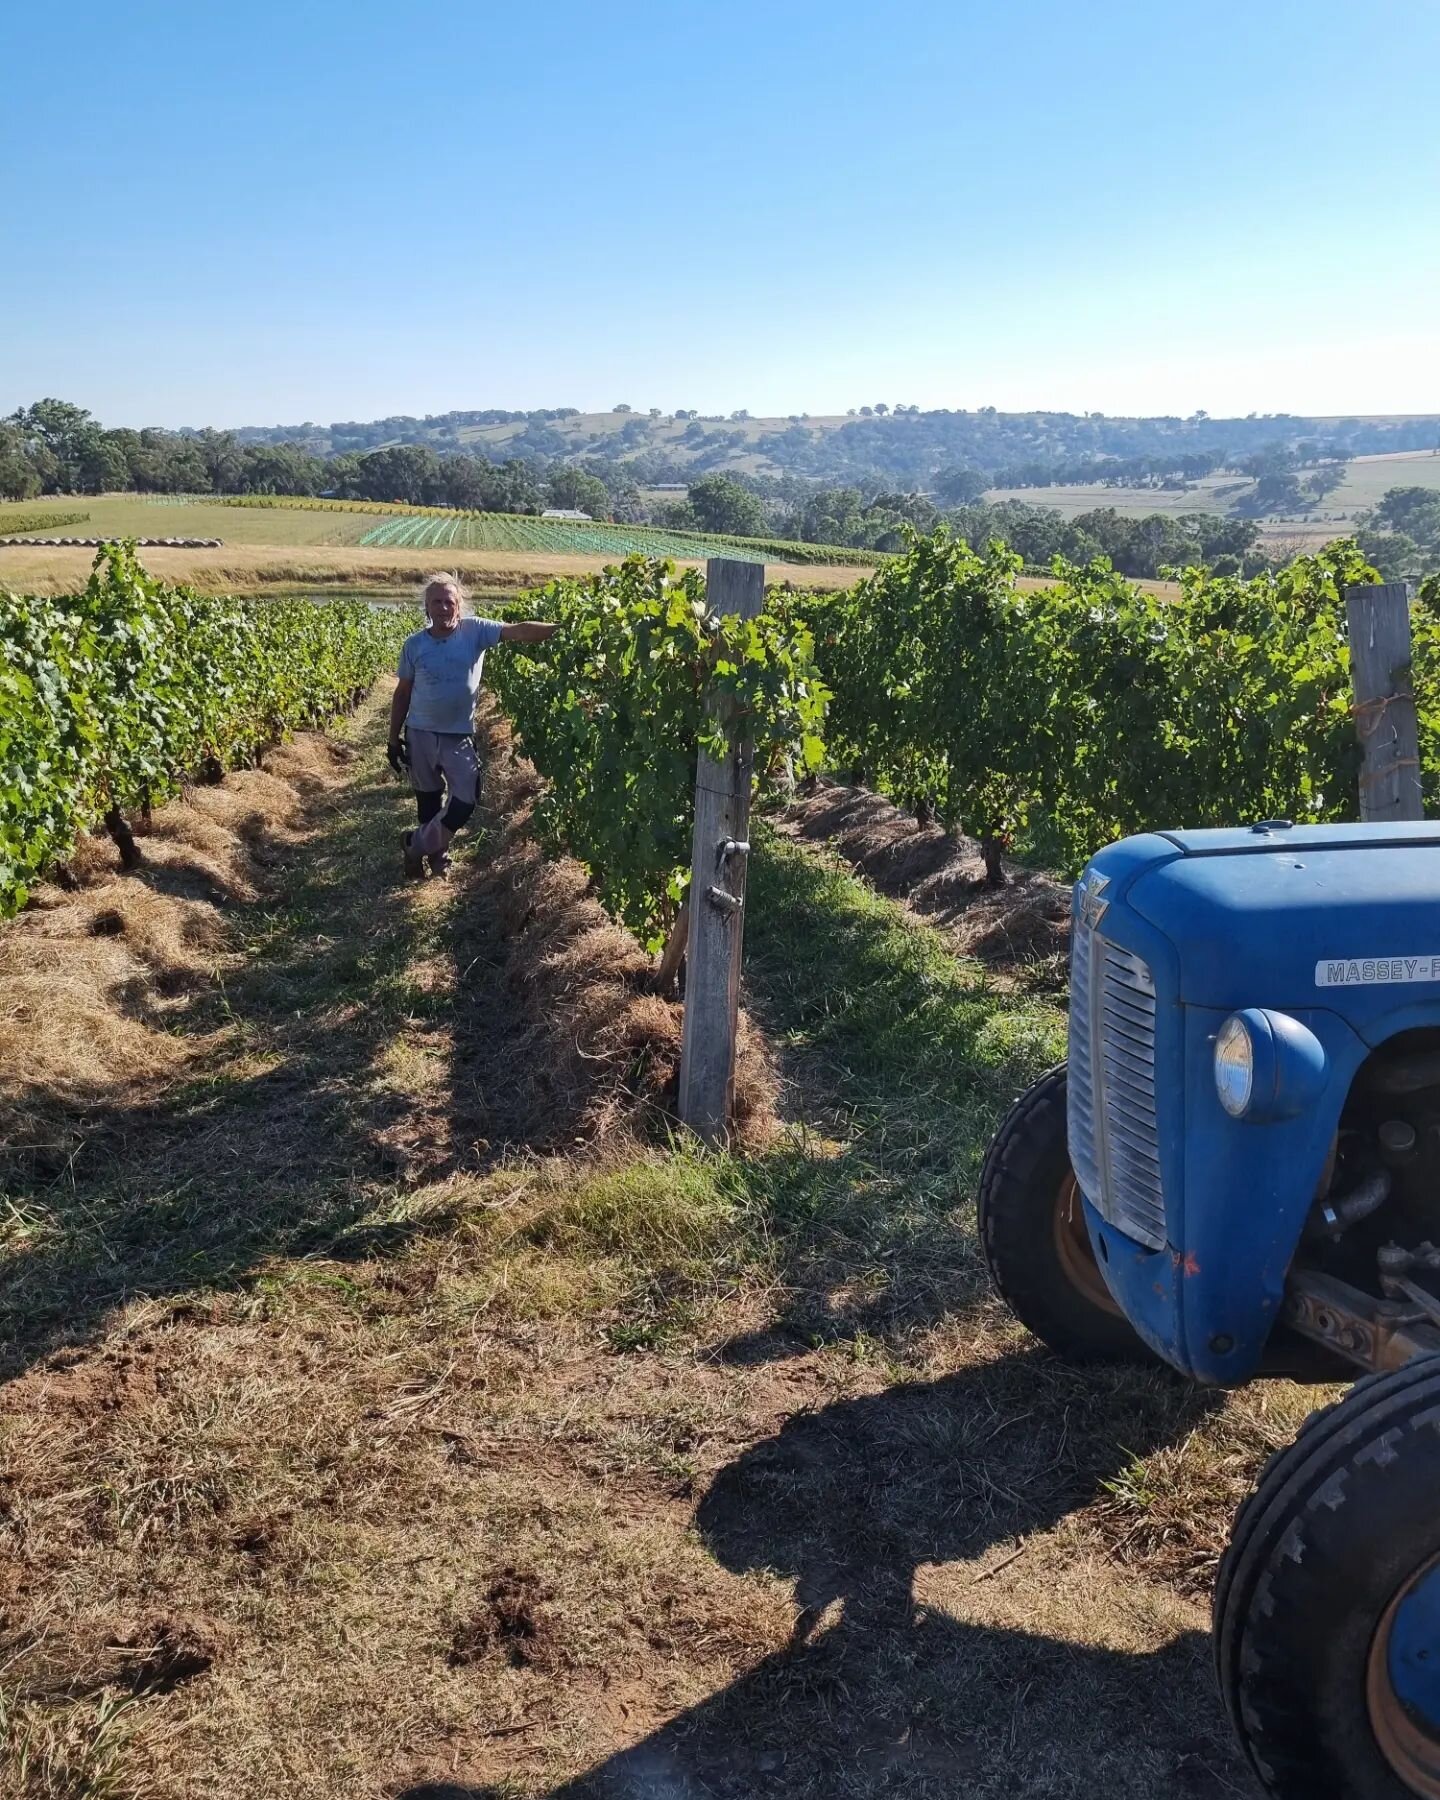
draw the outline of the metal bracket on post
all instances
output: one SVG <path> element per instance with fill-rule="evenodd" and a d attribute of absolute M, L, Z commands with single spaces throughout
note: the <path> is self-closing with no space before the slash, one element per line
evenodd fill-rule
<path fill-rule="evenodd" d="M 727 876 L 732 862 L 738 864 L 741 886 L 748 866 L 749 843 L 726 838 L 717 844 L 716 863 L 722 879 Z M 732 916 L 740 912 L 744 905 L 743 895 L 738 895 L 717 884 L 709 887 L 707 897 L 711 905 L 723 913 Z"/>

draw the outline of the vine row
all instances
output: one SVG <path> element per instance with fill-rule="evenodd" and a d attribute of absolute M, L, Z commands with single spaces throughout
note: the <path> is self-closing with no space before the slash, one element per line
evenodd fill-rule
<path fill-rule="evenodd" d="M 1023 593 L 1016 584 L 1021 560 L 1000 544 L 980 552 L 940 529 L 846 593 L 799 597 L 791 604 L 813 629 L 819 668 L 833 695 L 827 726 L 828 765 L 881 789 L 920 816 L 979 838 L 991 880 L 1002 880 L 1001 855 L 1011 849 L 1072 873 L 1100 846 L 1122 835 L 1156 828 L 1231 824 L 1272 815 L 1317 821 L 1355 817 L 1358 752 L 1353 722 L 1343 587 L 1377 579 L 1353 543 L 1343 542 L 1251 580 L 1187 569 L 1174 599 L 1145 594 L 1102 561 L 1085 567 L 1056 563 L 1053 586 Z M 1415 611 L 1415 661 L 1425 775 L 1432 792 L 1440 775 L 1440 641 L 1431 591 Z"/>
<path fill-rule="evenodd" d="M 587 864 L 602 902 L 652 950 L 659 948 L 682 900 L 689 877 L 697 746 L 724 756 L 727 733 L 719 721 L 743 722 L 755 741 L 758 769 L 782 757 L 816 769 L 824 753 L 819 731 L 827 695 L 815 669 L 809 630 L 766 613 L 753 621 L 713 614 L 707 606 L 704 574 L 636 555 L 592 578 L 556 580 L 523 602 L 528 615 L 556 621 L 562 629 L 532 654 L 516 647 L 494 660 L 493 684 L 522 750 L 548 782 L 535 811 L 542 840 Z"/>
<path fill-rule="evenodd" d="M 106 823 L 125 854 L 134 856 L 124 815 L 173 795 L 186 777 L 209 776 L 255 760 L 261 750 L 295 729 L 325 724 L 366 693 L 414 621 L 399 609 L 377 609 L 356 601 L 237 600 L 206 597 L 148 576 L 128 544 L 103 547 L 84 593 L 50 599 L 0 593 L 0 918 L 23 907 L 36 874 L 67 855 L 78 831 Z"/>

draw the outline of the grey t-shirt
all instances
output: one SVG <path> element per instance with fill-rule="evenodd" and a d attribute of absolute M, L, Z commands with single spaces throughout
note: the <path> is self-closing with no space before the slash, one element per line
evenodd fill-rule
<path fill-rule="evenodd" d="M 449 734 L 471 733 L 486 651 L 500 641 L 502 624 L 486 619 L 462 618 L 448 638 L 436 638 L 427 629 L 411 634 L 402 645 L 397 674 L 414 685 L 406 723 L 413 728 Z"/>

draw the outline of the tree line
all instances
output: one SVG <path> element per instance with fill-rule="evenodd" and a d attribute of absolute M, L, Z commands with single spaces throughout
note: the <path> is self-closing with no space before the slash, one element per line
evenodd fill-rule
<path fill-rule="evenodd" d="M 690 470 L 683 498 L 648 496 L 641 489 L 652 477 L 644 459 L 572 459 L 516 449 L 531 432 L 550 432 L 574 409 L 555 409 L 548 415 L 481 413 L 448 416 L 473 422 L 524 423 L 504 461 L 421 443 L 394 443 L 322 454 L 293 441 L 245 441 L 238 431 L 106 428 L 82 407 L 46 398 L 0 421 L 0 498 L 23 501 L 41 494 L 91 494 L 110 491 L 318 496 L 525 514 L 559 507 L 622 523 L 649 523 L 736 536 L 764 536 L 887 553 L 903 550 L 910 529 L 927 534 L 943 521 L 971 542 L 1006 541 L 1033 567 L 1047 567 L 1056 555 L 1081 564 L 1103 555 L 1120 573 L 1144 579 L 1172 567 L 1204 562 L 1227 574 L 1254 574 L 1276 560 L 1261 549 L 1257 516 L 1312 511 L 1345 478 L 1336 437 L 1265 442 L 1236 466 L 1255 483 L 1229 518 L 1199 511 L 1132 518 L 1102 506 L 1067 521 L 1055 508 L 1015 500 L 984 502 L 992 477 L 972 464 L 946 464 L 923 490 L 872 478 L 833 485 L 805 477 Z M 1440 494 L 1425 488 L 1395 489 L 1360 523 L 1366 554 L 1388 577 L 1426 572 L 1440 563 Z M 1184 482 L 1210 458 L 1159 452 L 1114 465 L 1115 478 L 1162 487 Z M 1055 465 L 1068 479 L 1112 465 L 1073 461 Z M 1038 463 L 1002 472 L 1035 476 L 1028 484 L 1043 490 Z M 628 412 L 620 436 L 649 422 Z"/>
<path fill-rule="evenodd" d="M 1411 485 L 1389 488 L 1375 508 L 1359 516 L 1357 538 L 1362 551 L 1387 581 L 1420 577 L 1440 570 L 1440 490 Z"/>
<path fill-rule="evenodd" d="M 744 407 L 723 416 L 691 408 L 641 409 L 622 403 L 604 420 L 584 421 L 576 407 L 459 410 L 437 415 L 395 415 L 376 420 L 241 427 L 227 434 L 240 447 L 294 445 L 322 459 L 412 443 L 442 455 L 479 454 L 473 434 L 500 425 L 512 429 L 488 460 L 583 459 L 601 464 L 638 463 L 643 480 L 668 481 L 720 468 L 739 448 L 767 457 L 774 472 L 831 484 L 929 488 L 942 468 L 969 467 L 982 472 L 989 487 L 1125 480 L 1147 485 L 1192 481 L 1277 446 L 1298 451 L 1302 462 L 1438 447 L 1440 419 L 1321 419 L 1290 415 L 1113 417 L 1099 413 L 1001 412 L 995 408 L 927 409 L 901 403 L 852 407 L 845 418 L 818 420 L 803 412 L 758 423 Z M 217 434 L 186 427 L 178 436 L 204 438 Z"/>
<path fill-rule="evenodd" d="M 1150 579 L 1169 568 L 1204 562 L 1223 574 L 1251 575 L 1270 567 L 1274 560 L 1261 549 L 1256 522 L 1206 513 L 1128 517 L 1111 508 L 1095 509 L 1068 521 L 1057 509 L 1014 500 L 946 505 L 942 499 L 915 492 L 854 487 L 810 489 L 752 478 L 712 475 L 692 484 L 686 501 L 666 509 L 659 522 L 682 528 L 701 528 L 754 536 L 767 532 L 793 540 L 897 554 L 907 548 L 912 530 L 924 536 L 944 523 L 958 536 L 980 547 L 995 539 L 1009 544 L 1030 567 L 1048 568 L 1057 556 L 1082 565 L 1104 556 L 1120 574 Z"/>
<path fill-rule="evenodd" d="M 48 398 L 0 420 L 0 497 L 20 501 L 42 494 L 95 494 L 107 492 L 319 495 L 531 513 L 548 504 L 572 504 L 590 495 L 582 479 L 556 475 L 563 497 L 553 499 L 532 466 L 519 458 L 497 464 L 476 456 L 441 456 L 426 446 L 406 445 L 321 457 L 295 443 L 242 443 L 234 432 L 177 433 L 159 428 L 106 429 L 82 407 Z"/>

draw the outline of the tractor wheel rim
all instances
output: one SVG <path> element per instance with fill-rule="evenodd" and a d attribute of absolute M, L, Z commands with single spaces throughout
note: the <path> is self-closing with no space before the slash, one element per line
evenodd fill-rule
<path fill-rule="evenodd" d="M 1440 1800 L 1440 1557 L 1435 1557 L 1402 1586 L 1388 1606 L 1373 1639 L 1367 1663 L 1366 1694 L 1371 1726 L 1379 1749 L 1396 1776 L 1424 1800 Z"/>
<path fill-rule="evenodd" d="M 1119 1317 L 1120 1310 L 1109 1290 L 1095 1256 L 1084 1214 L 1080 1191 L 1074 1173 L 1068 1171 L 1057 1192 L 1054 1222 L 1055 1243 L 1060 1265 L 1072 1287 L 1103 1312 Z"/>

